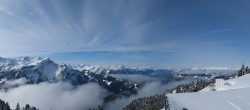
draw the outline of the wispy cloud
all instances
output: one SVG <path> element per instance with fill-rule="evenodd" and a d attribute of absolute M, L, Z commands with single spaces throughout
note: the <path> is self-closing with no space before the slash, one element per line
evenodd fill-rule
<path fill-rule="evenodd" d="M 84 43 L 84 37 L 83 39 L 84 34 L 80 33 L 74 28 L 78 26 L 76 26 L 72 19 L 71 21 L 68 16 L 73 16 L 71 15 L 62 15 L 63 11 L 58 7 L 56 3 L 53 3 L 47 0 L 44 4 L 42 1 L 31 1 L 24 0 L 13 3 L 7 1 L 3 1 L 0 12 L 0 19 L 5 22 L 4 25 L 0 26 L 0 32 L 2 41 L 1 44 L 7 44 L 0 51 L 4 54 L 13 56 L 23 54 L 29 54 L 44 53 L 48 52 L 52 53 L 57 52 L 72 51 L 79 50 Z"/>
<path fill-rule="evenodd" d="M 72 3 L 73 2 L 47 0 L 43 1 L 31 1 L 25 0 L 17 1 L 14 3 L 6 0 L 2 0 L 0 8 L 0 20 L 4 22 L 0 27 L 1 40 L 0 42 L 1 46 L 0 51 L 2 56 L 10 56 L 31 55 L 45 53 L 60 53 L 65 52 L 88 51 L 131 51 L 152 50 L 158 47 L 153 46 L 157 43 L 150 44 L 145 40 L 152 37 L 148 32 L 154 28 L 154 20 L 146 21 L 145 18 L 148 14 L 151 1 L 101 1 L 97 3 L 93 1 L 88 1 Z M 170 43 L 167 42 L 163 44 Z"/>

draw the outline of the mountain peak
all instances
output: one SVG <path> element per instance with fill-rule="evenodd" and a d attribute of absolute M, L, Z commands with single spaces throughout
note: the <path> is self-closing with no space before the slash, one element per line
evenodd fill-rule
<path fill-rule="evenodd" d="M 0 62 L 1 62 L 6 59 L 1 57 L 0 58 Z"/>
<path fill-rule="evenodd" d="M 19 59 L 30 59 L 32 57 L 26 56 L 21 56 L 23 57 L 19 57 Z"/>
<path fill-rule="evenodd" d="M 40 62 L 41 63 L 49 62 L 53 62 L 50 58 L 46 57 L 46 58 L 35 59 L 35 60 Z"/>
<path fill-rule="evenodd" d="M 42 60 L 42 58 L 40 57 L 35 57 L 23 56 L 24 57 L 20 57 L 15 60 L 22 61 L 35 61 Z"/>
<path fill-rule="evenodd" d="M 120 69 L 127 69 L 127 67 L 123 65 L 122 66 L 121 64 Z"/>

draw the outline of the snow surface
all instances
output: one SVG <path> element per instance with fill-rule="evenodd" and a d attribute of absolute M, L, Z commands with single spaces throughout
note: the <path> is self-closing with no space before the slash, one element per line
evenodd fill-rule
<path fill-rule="evenodd" d="M 166 94 L 167 98 L 168 96 L 168 101 L 170 105 L 170 110 L 183 110 L 181 109 L 186 108 L 189 110 L 249 110 L 250 106 L 250 94 L 249 96 L 250 90 L 250 75 L 248 74 L 237 78 L 225 81 L 224 86 L 224 87 L 217 91 L 211 91 L 208 87 L 204 89 L 200 92 L 190 93 L 170 94 Z"/>
<path fill-rule="evenodd" d="M 105 80 L 102 81 L 104 82 L 108 85 L 110 85 L 112 82 Z"/>
<path fill-rule="evenodd" d="M 227 80 L 224 82 L 224 86 L 223 87 L 216 90 L 217 91 L 227 90 L 234 89 L 249 88 L 250 88 L 250 74 L 246 74 L 246 75 L 236 78 L 228 80 Z M 203 89 L 199 92 L 203 92 L 212 91 L 213 88 L 209 87 L 207 87 Z"/>
<path fill-rule="evenodd" d="M 184 108 L 186 108 L 190 110 L 249 110 L 250 106 L 250 97 L 249 92 L 250 94 L 250 88 L 246 88 L 242 89 L 239 89 L 223 91 L 209 92 L 186 93 L 178 94 L 168 94 L 167 97 L 168 97 L 171 110 L 174 110 L 175 108 L 178 110 Z"/>

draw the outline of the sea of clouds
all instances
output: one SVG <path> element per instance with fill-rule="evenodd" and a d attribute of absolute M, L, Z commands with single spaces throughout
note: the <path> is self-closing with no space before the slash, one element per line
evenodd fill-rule
<path fill-rule="evenodd" d="M 103 99 L 110 93 L 106 90 L 96 83 L 89 83 L 75 87 L 68 83 L 64 82 L 51 83 L 45 82 L 37 84 L 24 84 L 28 81 L 24 78 L 22 78 L 15 80 L 8 81 L 1 87 L 11 87 L 7 90 L 0 90 L 0 99 L 9 102 L 11 108 L 15 108 L 18 102 L 21 106 L 25 106 L 25 104 L 29 104 L 38 108 L 41 110 L 81 110 L 91 108 L 96 108 L 100 105 L 103 105 L 105 110 L 120 110 L 127 105 L 133 100 L 141 97 L 145 97 L 156 94 L 163 93 L 168 89 L 175 87 L 180 84 L 184 84 L 192 81 L 190 80 L 185 80 L 177 82 L 171 82 L 167 84 L 163 84 L 158 80 L 145 75 L 120 75 L 119 78 L 124 78 L 135 82 L 142 81 L 146 82 L 143 87 L 139 89 L 137 94 L 129 97 L 125 97 L 119 98 L 115 100 L 104 104 Z"/>

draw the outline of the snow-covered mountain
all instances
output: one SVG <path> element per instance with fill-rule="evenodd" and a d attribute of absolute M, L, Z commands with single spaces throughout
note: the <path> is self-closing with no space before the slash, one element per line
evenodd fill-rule
<path fill-rule="evenodd" d="M 0 58 L 0 78 L 3 79 L 17 79 L 23 77 L 27 78 L 30 82 L 31 83 L 37 83 L 45 81 L 50 81 L 48 82 L 63 80 L 68 80 L 72 81 L 77 80 L 82 80 L 81 83 L 87 81 L 91 76 L 87 73 L 93 73 L 97 74 L 106 73 L 103 75 L 106 75 L 111 70 L 115 71 L 116 70 L 121 70 L 127 67 L 122 66 L 120 67 L 109 66 L 107 67 L 102 66 L 98 66 L 82 65 L 72 66 L 68 64 L 58 64 L 48 58 L 32 57 L 19 57 L 21 58 L 14 59 L 10 59 Z"/>
<path fill-rule="evenodd" d="M 7 79 L 7 80 L 12 79 L 17 79 L 23 77 L 27 78 L 30 83 L 37 83 L 45 81 L 49 81 L 50 82 L 63 80 L 64 81 L 70 81 L 75 84 L 82 84 L 88 82 L 92 77 L 89 73 L 100 74 L 104 77 L 110 76 L 118 74 L 138 74 L 151 76 L 156 77 L 164 78 L 174 73 L 175 77 L 185 77 L 189 76 L 193 77 L 202 76 L 200 77 L 207 76 L 215 76 L 226 75 L 230 74 L 235 73 L 235 70 L 228 68 L 220 68 L 216 67 L 210 68 L 200 68 L 178 69 L 161 69 L 139 68 L 129 68 L 122 65 L 120 66 L 109 65 L 107 66 L 95 66 L 89 65 L 83 64 L 85 65 L 80 65 L 72 66 L 68 64 L 58 64 L 48 58 L 34 57 L 21 57 L 16 59 L 12 59 L 0 58 L 0 80 Z"/>
<path fill-rule="evenodd" d="M 105 88 L 112 93 L 120 95 L 129 95 L 134 94 L 136 93 L 136 89 L 138 88 L 140 84 L 130 82 L 130 81 L 122 79 L 118 79 L 108 74 L 110 70 L 114 71 L 118 69 L 110 66 L 106 68 L 101 66 L 100 67 L 92 66 L 94 67 L 79 65 L 81 66 L 72 66 L 68 64 L 58 64 L 48 58 L 32 57 L 19 57 L 21 58 L 14 59 L 10 59 L 0 58 L 0 87 L 3 88 L 9 88 L 5 85 L 10 81 L 20 79 L 21 81 L 25 81 L 26 84 L 37 84 L 41 82 L 48 82 L 50 83 L 62 81 L 64 82 L 68 82 L 75 86 L 84 84 L 90 82 L 98 83 L 100 85 L 104 88 Z M 126 67 L 124 67 L 120 67 L 119 69 L 122 69 Z"/>
<path fill-rule="evenodd" d="M 100 65 L 96 65 L 92 66 L 94 65 L 80 64 L 80 65 L 74 66 L 74 68 L 80 71 L 89 70 L 87 71 L 93 72 L 97 74 L 101 74 L 102 72 L 105 73 L 109 73 L 111 69 L 112 70 L 114 71 L 119 70 L 123 70 L 128 68 L 122 65 L 120 66 L 111 65 L 105 66 Z"/>
<path fill-rule="evenodd" d="M 18 79 L 23 77 L 27 79 L 28 83 L 38 83 L 46 81 L 49 82 L 66 81 L 70 82 L 75 85 L 80 85 L 86 83 L 90 81 L 97 81 L 98 77 L 107 78 L 107 76 L 112 77 L 118 74 L 132 75 L 134 74 L 147 75 L 145 76 L 155 77 L 168 80 L 174 78 L 198 77 L 211 76 L 215 77 L 218 76 L 231 74 L 237 71 L 229 68 L 201 68 L 179 69 L 164 69 L 166 70 L 161 69 L 139 68 L 130 68 L 123 66 L 113 66 L 115 65 L 101 66 L 81 65 L 72 66 L 68 64 L 58 64 L 48 58 L 34 57 L 21 57 L 16 59 L 12 59 L 0 58 L 0 82 L 4 82 L 5 80 L 9 80 Z M 104 81 L 107 85 L 112 84 L 108 81 Z M 174 77 L 171 76 L 173 73 Z M 116 80 L 121 80 L 120 78 Z"/>
<path fill-rule="evenodd" d="M 82 84 L 87 82 L 87 77 L 83 75 L 80 71 L 73 69 L 70 65 L 62 64 L 57 64 L 50 59 L 49 58 L 31 57 L 20 57 L 22 58 L 14 59 L 7 59 L 1 58 L 0 63 L 0 77 L 2 82 L 5 80 L 12 80 L 16 79 L 23 78 L 23 77 L 27 79 L 28 83 L 33 83 L 31 84 L 47 81 L 47 82 L 60 81 L 60 80 L 64 81 L 66 80 L 72 82 L 72 84 Z"/>

